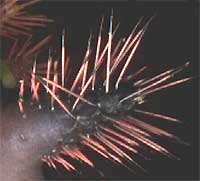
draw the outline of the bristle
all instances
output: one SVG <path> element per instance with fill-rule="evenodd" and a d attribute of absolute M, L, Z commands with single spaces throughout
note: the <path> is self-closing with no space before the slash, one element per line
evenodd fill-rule
<path fill-rule="evenodd" d="M 62 34 L 62 42 L 61 47 L 62 45 L 62 59 L 61 57 L 62 65 L 62 85 L 64 88 L 65 80 L 65 56 L 66 58 L 65 53 L 65 29 L 63 29 Z"/>
<path fill-rule="evenodd" d="M 100 27 L 98 39 L 97 43 L 96 54 L 95 58 L 94 69 L 93 68 L 94 75 L 92 83 L 92 90 L 94 90 L 95 83 L 96 77 L 96 71 L 95 71 L 97 67 L 98 63 L 100 50 L 101 46 L 102 32 L 103 25 L 104 19 L 104 17 L 102 17 L 102 19 Z"/>
<path fill-rule="evenodd" d="M 134 110 L 135 112 L 142 113 L 142 114 L 150 116 L 161 119 L 174 122 L 179 122 L 181 121 L 175 118 L 170 117 L 165 115 L 155 113 L 146 111 L 135 109 Z"/>
<path fill-rule="evenodd" d="M 19 81 L 20 85 L 19 96 L 18 103 L 19 109 L 21 113 L 24 113 L 24 108 L 23 103 L 24 105 L 23 101 L 24 97 L 24 81 L 22 80 Z"/>
<path fill-rule="evenodd" d="M 112 9 L 110 20 L 110 24 L 108 36 L 109 36 L 108 39 L 108 48 L 107 59 L 106 74 L 106 91 L 104 92 L 108 93 L 109 92 L 110 82 L 110 72 L 111 56 L 112 40 L 112 36 L 113 20 L 113 11 Z"/>
<path fill-rule="evenodd" d="M 87 76 L 88 68 L 89 60 L 89 56 L 91 52 L 91 44 L 92 34 L 90 31 L 90 35 L 88 40 L 88 44 L 84 59 L 83 60 L 83 65 L 82 63 L 83 68 L 82 83 L 82 84 L 81 88 L 82 90 L 85 85 L 86 80 Z"/>
<path fill-rule="evenodd" d="M 40 86 L 39 82 L 36 82 L 36 76 L 35 78 L 36 70 L 36 58 L 38 57 L 36 57 L 34 62 L 33 69 L 31 76 L 32 76 L 31 79 L 31 85 L 32 99 L 37 101 L 38 103 L 39 101 L 39 93 L 38 95 L 39 88 L 39 84 Z"/>
<path fill-rule="evenodd" d="M 134 79 L 144 71 L 144 70 L 148 67 L 144 66 L 138 70 L 134 73 L 122 79 L 122 81 L 129 81 L 133 79 Z"/>

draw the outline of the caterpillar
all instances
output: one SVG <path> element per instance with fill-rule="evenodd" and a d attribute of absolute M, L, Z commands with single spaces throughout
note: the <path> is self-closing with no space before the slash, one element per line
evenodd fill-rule
<path fill-rule="evenodd" d="M 69 65 L 71 60 L 66 55 L 66 31 L 62 30 L 62 45 L 61 56 L 59 63 L 50 53 L 45 74 L 40 74 L 37 68 L 38 64 L 34 61 L 32 70 L 30 73 L 30 87 L 27 89 L 31 89 L 30 101 L 26 100 L 24 93 L 24 81 L 20 81 L 19 100 L 7 110 L 2 106 L 2 123 L 3 127 L 1 134 L 3 146 L 1 150 L 1 160 L 4 164 L 2 168 L 3 172 L 2 178 L 5 180 L 32 180 L 39 179 L 41 176 L 40 169 L 42 161 L 53 169 L 62 169 L 73 174 L 79 174 L 81 178 L 85 168 L 95 171 L 102 176 L 103 170 L 98 170 L 98 164 L 95 163 L 95 157 L 103 158 L 104 161 L 108 160 L 112 165 L 118 165 L 127 169 L 132 173 L 136 170 L 145 172 L 143 165 L 140 164 L 138 160 L 143 159 L 145 160 L 151 152 L 166 156 L 172 159 L 178 159 L 174 154 L 170 152 L 160 139 L 166 141 L 169 139 L 183 143 L 178 137 L 156 126 L 150 122 L 141 120 L 141 116 L 145 116 L 171 123 L 176 124 L 180 121 L 170 116 L 144 110 L 141 107 L 147 103 L 152 94 L 164 89 L 171 87 L 184 82 L 191 81 L 191 77 L 187 77 L 174 80 L 173 79 L 189 66 L 188 62 L 175 68 L 168 69 L 154 76 L 143 79 L 136 79 L 145 71 L 146 67 L 142 67 L 135 72 L 127 71 L 129 65 L 134 59 L 134 54 L 140 44 L 152 18 L 150 18 L 142 27 L 141 18 L 131 32 L 119 45 L 115 45 L 113 41 L 116 31 L 116 26 L 113 25 L 113 12 L 111 12 L 107 41 L 103 43 L 102 31 L 104 22 L 103 17 L 100 24 L 99 35 L 96 39 L 95 44 L 95 49 L 92 45 L 92 35 L 90 34 L 85 54 L 82 63 L 78 69 L 69 74 L 70 70 Z M 13 118 L 9 116 L 11 110 L 13 110 Z M 93 154 L 88 154 L 86 150 L 89 150 Z M 19 110 L 15 108 L 18 103 Z M 83 165 L 84 170 L 79 167 Z"/>

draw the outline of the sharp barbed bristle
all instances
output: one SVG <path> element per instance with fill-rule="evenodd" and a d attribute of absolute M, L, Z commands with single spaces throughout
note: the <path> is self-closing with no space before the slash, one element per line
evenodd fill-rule
<path fill-rule="evenodd" d="M 24 94 L 24 82 L 25 81 L 21 80 L 18 82 L 20 83 L 19 94 L 18 103 L 19 109 L 21 113 L 24 113 L 24 104 L 23 106 L 24 102 L 23 104 Z"/>
<path fill-rule="evenodd" d="M 99 33 L 97 44 L 96 53 L 94 67 L 93 72 L 94 70 L 94 75 L 92 83 L 92 90 L 94 90 L 95 84 L 96 75 L 96 71 L 95 71 L 97 67 L 98 63 L 100 50 L 101 46 L 102 32 L 103 24 L 104 20 L 104 16 L 103 15 L 101 22 Z"/>
<path fill-rule="evenodd" d="M 112 33 L 113 25 L 113 9 L 111 12 L 110 23 L 108 37 L 108 48 L 107 59 L 106 74 L 106 88 L 105 92 L 107 93 L 109 92 L 110 82 L 110 71 L 111 59 L 111 55 L 112 41 L 113 31 Z"/>
<path fill-rule="evenodd" d="M 145 115 L 151 116 L 157 118 L 162 119 L 173 122 L 178 122 L 178 123 L 181 121 L 175 118 L 160 114 L 146 111 L 137 109 L 134 109 L 135 112 L 141 113 Z"/>
<path fill-rule="evenodd" d="M 43 46 L 50 42 L 51 38 L 50 34 L 49 36 L 46 37 L 33 47 L 22 56 L 25 58 L 27 58 L 34 54 L 39 52 L 42 47 L 45 47 Z"/>
<path fill-rule="evenodd" d="M 65 59 L 66 55 L 65 54 L 65 50 L 66 52 L 65 47 L 65 29 L 63 29 L 62 34 L 62 45 L 61 43 L 62 49 L 62 59 L 61 57 L 62 65 L 62 84 L 63 88 L 65 84 L 65 62 L 66 64 Z"/>
<path fill-rule="evenodd" d="M 11 61 L 12 56 L 14 55 L 16 51 L 16 47 L 17 45 L 19 40 L 17 39 L 16 39 L 11 48 L 9 52 L 9 55 L 7 61 L 6 59 L 7 62 Z"/>
<path fill-rule="evenodd" d="M 32 36 L 29 36 L 21 49 L 18 53 L 17 56 L 19 56 L 24 55 L 24 54 L 27 50 L 27 49 L 29 46 L 31 42 Z"/>
<path fill-rule="evenodd" d="M 134 73 L 122 79 L 122 81 L 129 81 L 134 79 L 138 76 L 146 69 L 147 69 L 147 66 L 144 66 L 138 70 Z"/>

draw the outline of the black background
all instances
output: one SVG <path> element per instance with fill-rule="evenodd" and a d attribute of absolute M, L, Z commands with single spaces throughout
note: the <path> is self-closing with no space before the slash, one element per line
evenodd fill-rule
<path fill-rule="evenodd" d="M 145 64 L 149 67 L 145 76 L 150 76 L 176 66 L 183 64 L 189 60 L 191 64 L 187 71 L 181 73 L 180 77 L 194 76 L 194 80 L 156 94 L 149 101 L 146 106 L 147 110 L 158 112 L 180 119 L 183 123 L 179 125 L 173 124 L 170 125 L 170 130 L 177 135 L 190 144 L 190 146 L 181 145 L 169 142 L 167 146 L 170 150 L 180 157 L 180 161 L 171 160 L 167 158 L 156 156 L 151 161 L 145 160 L 140 162 L 147 171 L 147 173 L 139 173 L 135 175 L 131 173 L 122 167 L 118 167 L 110 163 L 97 158 L 96 165 L 103 169 L 105 173 L 105 178 L 117 180 L 123 179 L 160 179 L 180 179 L 193 180 L 197 179 L 198 173 L 198 147 L 199 143 L 198 134 L 198 89 L 197 85 L 198 69 L 197 45 L 198 39 L 198 23 L 197 4 L 186 1 L 169 2 L 157 1 L 139 1 L 132 3 L 129 1 L 112 1 L 108 2 L 104 1 L 85 2 L 79 1 L 72 2 L 68 1 L 45 1 L 29 9 L 35 13 L 45 14 L 56 22 L 49 24 L 48 29 L 35 33 L 39 36 L 46 34 L 52 34 L 54 37 L 54 45 L 57 49 L 60 43 L 60 35 L 63 27 L 67 29 L 67 46 L 75 65 L 84 55 L 90 30 L 97 34 L 100 20 L 102 15 L 105 15 L 105 21 L 108 25 L 109 15 L 112 7 L 114 11 L 114 24 L 121 23 L 116 38 L 128 35 L 140 17 L 143 16 L 146 20 L 155 14 L 155 18 L 151 23 L 140 45 L 136 55 L 136 59 L 131 66 L 133 71 Z M 101 178 L 92 170 L 85 168 L 86 176 L 79 176 L 76 174 L 65 174 L 62 169 L 56 173 L 45 167 L 44 169 L 46 177 L 49 179 L 52 177 L 59 178 L 67 178 L 74 179 L 79 178 L 96 179 Z M 104 31 L 104 35 L 106 35 L 107 30 L 105 25 Z M 93 153 L 89 153 L 94 157 Z"/>

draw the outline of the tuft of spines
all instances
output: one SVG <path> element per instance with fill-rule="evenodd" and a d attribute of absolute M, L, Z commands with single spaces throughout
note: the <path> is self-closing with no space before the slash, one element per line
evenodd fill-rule
<path fill-rule="evenodd" d="M 135 52 L 138 48 L 146 30 L 152 18 L 141 28 L 139 29 L 142 19 L 140 19 L 129 36 L 125 40 L 120 42 L 122 48 L 117 51 L 111 51 L 113 46 L 112 41 L 118 27 L 118 25 L 113 32 L 113 11 L 110 20 L 110 25 L 107 43 L 101 52 L 101 46 L 103 18 L 101 24 L 96 49 L 95 62 L 91 62 L 90 54 L 91 50 L 91 38 L 92 34 L 90 34 L 84 59 L 75 78 L 71 86 L 67 86 L 66 81 L 68 78 L 65 71 L 69 61 L 63 53 L 67 51 L 64 43 L 65 35 L 65 31 L 62 32 L 62 59 L 54 61 L 50 55 L 49 57 L 45 77 L 35 71 L 36 63 L 33 67 L 34 82 L 41 84 L 50 96 L 51 102 L 51 110 L 53 111 L 57 103 L 74 121 L 74 125 L 70 131 L 65 135 L 61 145 L 53 151 L 51 155 L 44 155 L 41 160 L 46 162 L 50 167 L 57 169 L 56 163 L 60 164 L 69 171 L 78 171 L 73 163 L 63 158 L 63 154 L 95 169 L 95 165 L 88 155 L 85 154 L 81 148 L 83 146 L 90 149 L 100 156 L 124 167 L 130 169 L 129 163 L 134 164 L 137 168 L 143 169 L 129 153 L 141 156 L 140 149 L 148 149 L 171 158 L 176 158 L 173 154 L 155 140 L 154 137 L 166 137 L 177 141 L 180 139 L 168 132 L 138 119 L 136 116 L 132 116 L 131 111 L 163 120 L 177 123 L 180 121 L 168 116 L 142 110 L 137 107 L 145 103 L 146 96 L 157 91 L 182 83 L 191 79 L 190 77 L 174 81 L 168 82 L 178 73 L 188 67 L 188 63 L 173 69 L 168 70 L 151 78 L 141 80 L 137 80 L 137 76 L 149 67 L 144 66 L 131 75 L 125 76 L 128 67 L 134 59 Z M 121 82 L 128 82 L 134 78 L 137 83 L 127 92 L 121 91 Z M 106 71 L 105 80 L 101 81 L 103 85 L 99 85 L 97 76 L 103 74 L 98 70 L 106 64 Z M 91 92 L 96 93 L 100 93 L 107 97 L 104 99 L 104 103 L 100 102 L 101 97 L 97 97 L 95 101 L 90 94 Z M 66 105 L 66 99 L 62 100 L 61 96 L 58 96 L 58 91 L 66 93 L 71 104 Z M 57 64 L 61 62 L 61 74 L 58 73 L 58 68 Z M 31 85 L 31 90 L 36 90 L 37 94 L 39 90 L 35 88 L 35 83 Z M 93 69 L 90 73 L 88 68 L 89 64 L 93 64 Z M 81 112 L 81 108 L 88 106 L 87 112 Z M 114 50 L 119 49 L 118 43 Z M 120 64 L 124 66 L 121 70 L 119 67 Z M 111 78 L 116 81 L 111 83 Z M 54 69 L 51 77 L 51 69 Z M 54 68 L 51 67 L 54 63 Z"/>
<path fill-rule="evenodd" d="M 0 27 L 1 31 L 0 32 L 0 36 L 3 36 L 12 39 L 16 39 L 17 36 L 21 35 L 26 36 L 30 36 L 32 31 L 33 27 L 46 27 L 46 26 L 48 22 L 52 22 L 52 20 L 47 19 L 46 16 L 42 15 L 32 15 L 27 13 L 26 9 L 31 6 L 41 1 L 42 0 L 30 0 L 26 1 L 10 0 L 2 0 L 0 4 Z"/>

